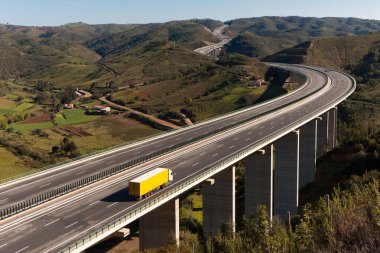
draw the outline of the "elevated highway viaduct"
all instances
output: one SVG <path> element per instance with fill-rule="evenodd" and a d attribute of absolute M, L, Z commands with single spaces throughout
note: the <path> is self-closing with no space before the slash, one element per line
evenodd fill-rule
<path fill-rule="evenodd" d="M 337 105 L 347 98 L 355 89 L 355 80 L 346 74 L 323 69 L 292 65 L 274 65 L 281 68 L 300 73 L 305 76 L 305 85 L 293 93 L 257 106 L 249 108 L 129 146 L 65 166 L 4 185 L 0 189 L 0 196 L 11 198 L 10 189 L 15 188 L 17 198 L 29 197 L 28 192 L 22 185 L 35 189 L 51 181 L 51 187 L 58 187 L 61 179 L 65 178 L 62 182 L 67 183 L 72 175 L 80 177 L 77 173 L 105 169 L 110 158 L 116 164 L 125 161 L 138 152 L 148 152 L 166 145 L 170 145 L 181 140 L 192 138 L 201 132 L 207 133 L 222 126 L 239 122 L 243 123 L 141 164 L 62 197 L 3 220 L 0 226 L 0 252 L 80 252 L 104 239 L 133 221 L 139 219 L 140 229 L 140 244 L 142 248 L 156 247 L 167 243 L 171 233 L 178 239 L 179 233 L 178 197 L 183 193 L 197 186 L 201 186 L 203 197 L 203 226 L 206 236 L 215 235 L 222 223 L 235 223 L 235 164 L 243 159 L 246 164 L 246 196 L 245 211 L 247 216 L 253 215 L 258 204 L 265 204 L 268 208 L 269 219 L 276 215 L 285 218 L 288 212 L 295 213 L 298 208 L 298 189 L 314 179 L 316 156 L 335 146 Z M 128 180 L 157 167 L 171 168 L 175 174 L 175 179 L 172 185 L 140 201 L 136 201 L 128 199 Z M 46 182 L 43 177 L 49 177 Z"/>

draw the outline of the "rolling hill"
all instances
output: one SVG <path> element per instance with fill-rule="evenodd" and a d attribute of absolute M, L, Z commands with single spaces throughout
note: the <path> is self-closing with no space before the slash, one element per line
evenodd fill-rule
<path fill-rule="evenodd" d="M 226 33 L 235 38 L 227 47 L 227 51 L 244 54 L 250 56 L 261 58 L 279 51 L 296 45 L 308 40 L 320 37 L 330 37 L 368 34 L 374 32 L 380 31 L 380 21 L 374 20 L 368 20 L 353 18 L 319 18 L 291 16 L 289 17 L 266 17 L 239 19 L 226 22 L 228 26 Z"/>

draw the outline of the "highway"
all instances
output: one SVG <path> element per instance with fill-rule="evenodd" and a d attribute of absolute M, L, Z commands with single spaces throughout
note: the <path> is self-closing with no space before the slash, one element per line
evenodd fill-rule
<path fill-rule="evenodd" d="M 223 26 L 216 28 L 211 32 L 220 40 L 222 40 L 218 43 L 210 45 L 195 49 L 194 51 L 201 54 L 208 55 L 214 50 L 217 49 L 222 48 L 223 46 L 231 41 L 231 38 L 223 34 L 224 29 L 228 26 L 227 25 L 223 25 Z"/>
<path fill-rule="evenodd" d="M 35 252 L 56 252 L 69 245 L 84 236 L 126 213 L 135 209 L 154 198 L 167 192 L 178 185 L 236 154 L 268 139 L 277 139 L 279 132 L 283 132 L 287 129 L 296 129 L 301 125 L 297 122 L 301 119 L 310 120 L 334 106 L 350 95 L 355 85 L 349 77 L 340 73 L 331 71 L 324 71 L 320 72 L 296 66 L 286 66 L 285 68 L 299 70 L 308 76 L 308 84 L 290 95 L 267 104 L 249 109 L 230 116 L 174 133 L 162 138 L 148 141 L 143 145 L 139 145 L 116 152 L 110 157 L 101 157 L 85 162 L 69 168 L 65 168 L 57 178 L 53 176 L 47 181 L 59 185 L 55 181 L 65 177 L 68 181 L 73 176 L 78 178 L 81 171 L 93 171 L 108 165 L 112 161 L 119 162 L 138 152 L 145 152 L 175 142 L 178 138 L 189 139 L 202 131 L 206 132 L 211 130 L 247 117 L 256 113 L 279 107 L 280 105 L 314 92 L 326 84 L 325 73 L 331 80 L 331 85 L 314 97 L 280 110 L 272 115 L 259 118 L 251 122 L 178 151 L 129 170 L 96 184 L 90 188 L 67 197 L 63 200 L 51 205 L 39 209 L 17 219 L 6 220 L 0 226 L 0 252 L 8 253 Z M 133 201 L 128 199 L 128 192 L 127 188 L 129 180 L 155 167 L 164 167 L 171 168 L 174 172 L 174 183 L 170 186 L 141 201 Z M 16 195 L 21 196 L 27 192 L 21 187 L 16 189 Z M 4 195 L 4 190 L 11 186 L 2 187 L 0 197 L 13 196 L 8 192 Z M 37 185 L 42 186 L 45 182 L 41 177 Z M 27 182 L 33 184 L 32 180 Z"/>
<path fill-rule="evenodd" d="M 153 153 L 162 149 L 202 135 L 211 131 L 260 114 L 283 105 L 316 90 L 317 88 L 309 85 L 299 89 L 280 100 L 243 110 L 227 117 L 217 118 L 216 120 L 200 124 L 177 131 L 141 142 L 126 146 L 105 155 L 99 155 L 92 158 L 82 160 L 63 166 L 58 169 L 49 171 L 33 176 L 22 179 L 9 184 L 0 185 L 0 210 L 1 210 L 13 204 L 50 191 L 54 189 L 105 170 L 116 166 L 127 161 L 138 158 L 145 154 Z M 310 81 L 319 82 L 323 81 L 325 77 L 317 76 L 312 76 Z"/>

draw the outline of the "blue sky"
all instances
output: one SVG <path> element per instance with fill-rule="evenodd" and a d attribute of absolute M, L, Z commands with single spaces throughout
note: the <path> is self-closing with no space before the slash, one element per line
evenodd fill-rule
<path fill-rule="evenodd" d="M 71 22 L 83 22 L 91 24 L 110 23 L 144 23 L 197 18 L 210 18 L 224 21 L 243 17 L 274 16 L 284 16 L 293 15 L 323 17 L 327 16 L 342 17 L 356 17 L 380 20 L 380 0 L 375 0 L 0 0 L 0 22 L 21 25 L 59 25 Z"/>

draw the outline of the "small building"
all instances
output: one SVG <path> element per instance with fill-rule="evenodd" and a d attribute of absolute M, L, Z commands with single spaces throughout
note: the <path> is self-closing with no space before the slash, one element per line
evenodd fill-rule
<path fill-rule="evenodd" d="M 256 76 L 250 79 L 250 85 L 256 87 L 263 85 L 267 84 L 266 83 L 266 81 L 260 77 L 258 76 Z"/>
<path fill-rule="evenodd" d="M 107 106 L 97 105 L 96 104 L 93 108 L 93 110 L 103 113 L 107 113 L 111 111 L 111 108 Z"/>
<path fill-rule="evenodd" d="M 65 103 L 64 106 L 65 109 L 73 109 L 74 107 L 75 106 L 71 103 Z"/>

